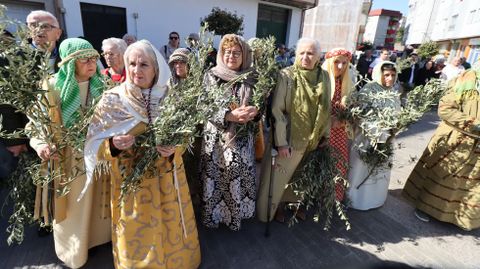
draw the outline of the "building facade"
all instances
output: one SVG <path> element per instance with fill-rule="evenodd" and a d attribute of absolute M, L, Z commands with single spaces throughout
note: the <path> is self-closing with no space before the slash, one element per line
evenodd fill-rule
<path fill-rule="evenodd" d="M 304 10 L 315 6 L 316 0 L 206 0 L 202 1 L 192 0 L 165 1 L 149 0 L 136 1 L 128 0 L 18 0 L 0 0 L 0 3 L 5 4 L 9 10 L 8 15 L 24 21 L 26 16 L 31 10 L 40 9 L 45 9 L 56 15 L 67 37 L 83 37 L 92 42 L 98 50 L 102 40 L 109 37 L 121 37 L 126 33 L 134 34 L 139 39 L 149 39 L 157 48 L 168 43 L 168 34 L 172 31 L 178 32 L 183 41 L 191 32 L 198 32 L 201 19 L 207 16 L 215 6 L 244 17 L 244 36 L 247 40 L 252 37 L 272 35 L 276 36 L 279 42 L 284 43 L 289 46 L 293 46 L 301 35 Z M 218 44 L 220 37 L 216 37 L 215 43 Z"/>
<path fill-rule="evenodd" d="M 409 11 L 407 16 L 404 35 L 405 43 L 407 45 L 418 45 L 427 41 L 432 40 L 432 33 L 435 23 L 439 5 L 438 6 L 439 1 L 433 0 L 409 0 Z"/>
<path fill-rule="evenodd" d="M 365 29 L 364 37 L 364 41 L 368 41 L 372 42 L 375 48 L 385 48 L 393 50 L 396 38 L 397 31 L 399 28 L 399 22 L 402 18 L 402 14 L 398 11 L 389 10 L 383 9 L 378 9 L 370 11 Z"/>
<path fill-rule="evenodd" d="M 352 52 L 354 52 L 358 44 L 362 37 L 365 30 L 365 24 L 372 4 L 372 0 L 323 0 L 318 2 L 317 7 L 310 9 L 305 12 L 305 18 L 302 36 L 317 39 L 320 41 L 322 51 L 326 52 L 334 48 L 342 47 Z"/>
<path fill-rule="evenodd" d="M 440 52 L 450 60 L 454 57 L 466 57 L 468 62 L 473 63 L 480 59 L 480 2 L 475 0 L 410 0 L 407 27 L 410 29 L 405 33 L 407 34 L 406 41 L 407 44 L 420 44 L 431 39 L 439 44 Z"/>

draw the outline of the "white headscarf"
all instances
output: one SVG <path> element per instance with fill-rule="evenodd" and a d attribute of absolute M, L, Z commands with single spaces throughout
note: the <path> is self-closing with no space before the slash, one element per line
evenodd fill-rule
<path fill-rule="evenodd" d="M 101 100 L 96 107 L 94 115 L 90 124 L 85 144 L 84 156 L 87 180 L 78 200 L 81 199 L 88 189 L 93 179 L 95 168 L 98 162 L 97 155 L 99 149 L 104 140 L 117 135 L 124 135 L 140 123 L 143 122 L 148 124 L 149 120 L 142 102 L 137 102 L 144 97 L 139 95 L 140 89 L 134 84 L 127 71 L 126 74 L 126 81 L 120 85 L 104 93 Z M 171 74 L 169 68 L 160 52 L 147 40 L 140 40 L 129 46 L 124 56 L 127 70 L 128 69 L 128 58 L 131 52 L 138 50 L 149 53 L 145 48 L 153 50 L 155 58 L 153 60 L 156 73 L 154 80 L 154 84 L 151 89 L 151 106 L 156 108 L 167 91 L 167 84 Z M 153 55 L 145 55 L 150 58 Z"/>

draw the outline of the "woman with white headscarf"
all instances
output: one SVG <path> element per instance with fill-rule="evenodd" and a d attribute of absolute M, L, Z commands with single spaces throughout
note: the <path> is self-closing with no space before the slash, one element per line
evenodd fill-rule
<path fill-rule="evenodd" d="M 397 119 L 401 112 L 400 98 L 398 94 L 372 98 L 369 94 L 374 94 L 380 92 L 389 92 L 394 91 L 394 85 L 398 75 L 396 66 L 393 62 L 383 61 L 374 67 L 372 74 L 373 81 L 365 85 L 363 89 L 356 93 L 352 94 L 353 103 L 358 105 L 366 111 L 370 116 L 354 123 L 354 132 L 353 147 L 350 152 L 349 188 L 348 195 L 352 208 L 360 210 L 366 210 L 379 207 L 385 203 L 387 196 L 391 169 L 388 165 L 390 161 L 388 158 L 383 162 L 378 161 L 373 167 L 371 163 L 367 163 L 362 155 L 375 153 L 372 149 L 372 136 L 367 137 L 365 130 L 359 127 L 365 125 L 369 132 L 375 135 L 375 139 L 378 147 L 388 147 L 388 143 L 392 143 L 393 135 L 393 131 L 389 123 L 379 122 L 377 114 L 386 112 L 391 113 L 393 119 Z"/>
<path fill-rule="evenodd" d="M 159 156 L 155 162 L 155 166 L 151 167 L 144 173 L 139 190 L 129 194 L 122 200 L 120 188 L 124 176 L 120 168 L 124 167 L 128 172 L 132 169 L 142 154 L 142 148 L 132 147 L 136 139 L 158 116 L 158 106 L 166 92 L 170 71 L 162 56 L 149 41 L 141 40 L 129 46 L 124 56 L 127 72 L 127 78 L 125 82 L 109 91 L 105 92 L 97 107 L 88 132 L 85 150 L 85 158 L 88 178 L 87 189 L 96 166 L 109 167 L 109 174 L 111 178 L 112 239 L 115 268 L 197 268 L 200 263 L 200 248 L 193 209 L 183 167 L 182 157 L 183 149 L 160 145 L 156 146 Z M 104 169 L 97 170 L 102 173 Z"/>

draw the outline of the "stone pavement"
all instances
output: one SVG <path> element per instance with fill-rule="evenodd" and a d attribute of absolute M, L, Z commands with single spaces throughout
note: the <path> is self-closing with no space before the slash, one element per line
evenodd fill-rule
<path fill-rule="evenodd" d="M 205 229 L 202 225 L 198 225 L 202 251 L 202 269 L 225 268 L 253 269 L 258 268 L 342 268 L 426 268 L 469 269 L 480 268 L 480 230 L 466 232 L 452 225 L 435 221 L 424 223 L 413 217 L 413 208 L 400 197 L 401 190 L 415 163 L 415 159 L 420 156 L 429 140 L 438 122 L 438 117 L 433 113 L 429 113 L 423 119 L 397 138 L 396 143 L 402 145 L 395 153 L 395 160 L 391 178 L 389 195 L 385 205 L 381 208 L 364 212 L 349 210 L 348 214 L 352 227 L 351 231 L 346 231 L 342 223 L 335 220 L 331 231 L 324 231 L 322 226 L 312 221 L 302 222 L 290 228 L 286 224 L 272 223 L 270 238 L 264 238 L 264 225 L 254 220 L 244 221 L 241 232 L 233 232 L 224 227 L 214 230 Z M 5 219 L 0 219 L 0 268 L 64 268 L 54 253 L 52 236 L 39 238 L 33 228 L 28 231 L 26 239 L 22 245 L 10 247 L 6 245 L 4 232 L 6 225 Z M 111 250 L 111 245 L 97 247 L 84 268 L 113 268 Z"/>

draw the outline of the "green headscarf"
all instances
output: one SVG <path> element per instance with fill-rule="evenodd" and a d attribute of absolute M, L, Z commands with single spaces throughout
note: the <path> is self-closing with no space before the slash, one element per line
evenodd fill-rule
<path fill-rule="evenodd" d="M 474 95 L 478 97 L 477 93 L 480 89 L 477 88 L 477 84 L 480 79 L 480 60 L 475 63 L 471 69 L 459 75 L 456 79 L 454 88 L 456 97 L 460 99 L 468 92 L 475 90 Z"/>
<path fill-rule="evenodd" d="M 75 76 L 75 61 L 80 58 L 86 58 L 95 56 L 99 57 L 98 53 L 88 41 L 78 38 L 70 38 L 65 40 L 60 44 L 59 53 L 62 60 L 59 64 L 60 68 L 56 76 L 55 90 L 60 91 L 62 118 L 65 127 L 70 127 L 79 119 L 80 97 L 79 86 Z M 89 85 L 89 90 L 92 97 L 95 98 L 99 97 L 102 93 L 104 89 L 104 81 L 102 78 L 99 67 L 97 65 L 97 72 L 90 78 Z"/>
<path fill-rule="evenodd" d="M 329 123 L 330 109 L 330 84 L 328 75 L 321 68 L 318 64 L 311 70 L 301 68 L 297 60 L 292 69 L 297 88 L 293 92 L 292 100 L 291 121 L 292 129 L 291 127 L 292 147 L 301 147 L 306 146 L 307 150 L 311 151 L 317 146 L 320 139 L 325 133 Z"/>

